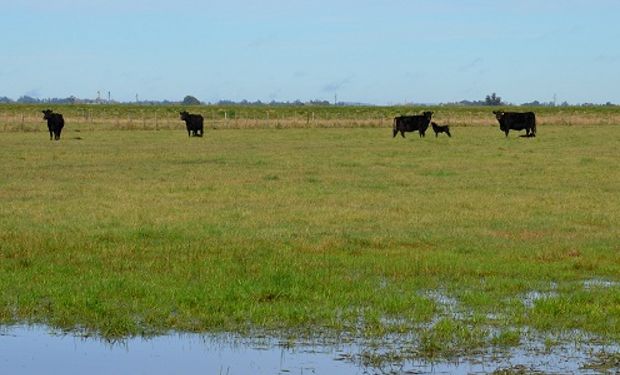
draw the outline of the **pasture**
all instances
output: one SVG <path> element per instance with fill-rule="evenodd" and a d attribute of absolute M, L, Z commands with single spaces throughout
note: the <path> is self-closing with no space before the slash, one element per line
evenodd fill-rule
<path fill-rule="evenodd" d="M 362 117 L 349 120 L 350 127 L 324 126 L 298 126 L 241 126 L 233 130 L 205 118 L 205 138 L 188 138 L 182 122 L 169 126 L 148 124 L 133 132 L 109 119 L 102 127 L 84 121 L 73 126 L 68 112 L 61 142 L 49 142 L 42 119 L 36 126 L 0 121 L 0 323 L 34 322 L 114 338 L 174 331 L 267 333 L 287 337 L 309 336 L 382 338 L 394 334 L 411 334 L 411 356 L 450 356 L 494 346 L 517 346 L 533 332 L 552 336 L 565 334 L 617 343 L 620 339 L 620 169 L 618 165 L 620 126 L 609 119 L 619 116 L 614 111 L 579 127 L 545 121 L 542 113 L 537 138 L 504 137 L 490 111 L 485 111 L 486 126 L 459 126 L 457 110 L 449 116 L 434 108 L 438 122 L 451 124 L 452 137 L 392 137 L 388 112 L 361 116 L 375 119 L 369 127 L 351 126 Z"/>

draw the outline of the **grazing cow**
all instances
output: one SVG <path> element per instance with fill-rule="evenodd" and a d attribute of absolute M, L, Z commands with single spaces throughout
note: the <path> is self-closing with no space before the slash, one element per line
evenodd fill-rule
<path fill-rule="evenodd" d="M 507 138 L 509 130 L 526 130 L 526 137 L 536 137 L 536 120 L 534 112 L 515 112 L 493 111 L 500 125 L 500 130 L 504 132 Z"/>
<path fill-rule="evenodd" d="M 186 111 L 182 111 L 184 112 L 180 112 L 180 119 L 185 121 L 188 134 L 188 137 L 192 136 L 203 137 L 203 116 L 199 114 L 191 114 Z"/>
<path fill-rule="evenodd" d="M 420 137 L 424 137 L 427 129 L 430 123 L 433 112 L 427 111 L 421 115 L 405 116 L 399 116 L 394 118 L 393 125 L 393 137 L 395 137 L 399 131 L 402 137 L 405 137 L 404 133 L 407 132 L 419 131 Z"/>
<path fill-rule="evenodd" d="M 50 140 L 52 140 L 53 135 L 55 140 L 60 140 L 61 131 L 64 126 L 64 120 L 62 114 L 57 113 L 53 113 L 53 111 L 49 109 L 42 111 L 44 115 L 42 119 L 47 120 L 48 128 L 50 135 Z"/>
<path fill-rule="evenodd" d="M 431 122 L 432 127 L 437 137 L 439 133 L 446 133 L 450 138 L 451 136 L 448 125 L 439 125 L 434 122 Z"/>

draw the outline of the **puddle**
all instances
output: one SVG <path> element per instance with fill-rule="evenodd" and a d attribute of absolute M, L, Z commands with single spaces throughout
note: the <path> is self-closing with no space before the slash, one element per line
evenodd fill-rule
<path fill-rule="evenodd" d="M 45 373 L 70 374 L 190 374 L 197 373 L 223 375 L 246 374 L 322 374 L 326 373 L 361 374 L 361 370 L 350 363 L 335 360 L 342 349 L 336 345 L 329 347 L 300 346 L 296 347 L 283 346 L 276 339 L 261 339 L 251 340 L 224 334 L 218 335 L 176 334 L 151 338 L 130 338 L 118 343 L 109 343 L 99 339 L 78 337 L 51 331 L 46 326 L 17 326 L 0 329 L 0 374 L 41 374 Z"/>
<path fill-rule="evenodd" d="M 584 288 L 588 290 L 594 288 L 605 288 L 620 287 L 620 282 L 612 281 L 601 279 L 590 279 L 588 280 L 584 280 L 583 283 Z"/>
<path fill-rule="evenodd" d="M 464 318 L 464 314 L 460 310 L 458 301 L 454 298 L 447 295 L 444 291 L 440 290 L 427 290 L 420 293 L 421 295 L 426 297 L 432 300 L 436 303 L 439 308 L 441 312 L 431 323 L 432 326 L 434 323 L 443 317 L 449 317 L 453 319 L 460 320 Z"/>
<path fill-rule="evenodd" d="M 60 333 L 43 326 L 14 326 L 0 328 L 0 374 L 18 374 L 54 373 L 69 374 L 154 374 L 199 373 L 221 375 L 252 374 L 422 374 L 484 374 L 496 371 L 507 373 L 594 374 L 607 372 L 587 367 L 602 353 L 619 352 L 620 347 L 562 341 L 568 343 L 547 347 L 544 339 L 528 339 L 528 342 L 517 347 L 504 349 L 489 349 L 473 357 L 435 362 L 407 358 L 403 355 L 411 350 L 412 341 L 395 339 L 380 346 L 333 342 L 326 344 L 307 342 L 290 343 L 273 338 L 248 338 L 224 334 L 175 334 L 151 338 L 130 338 L 117 343 L 111 343 L 94 338 L 86 338 Z M 620 368 L 611 368 L 617 372 Z"/>
<path fill-rule="evenodd" d="M 522 296 L 522 302 L 526 308 L 533 308 L 536 301 L 543 299 L 555 298 L 558 297 L 558 293 L 553 291 L 546 292 L 536 291 L 531 291 L 526 294 Z"/>

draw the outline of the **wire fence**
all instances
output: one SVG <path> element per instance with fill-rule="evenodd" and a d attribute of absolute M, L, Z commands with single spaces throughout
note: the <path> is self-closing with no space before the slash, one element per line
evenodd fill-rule
<path fill-rule="evenodd" d="M 302 114 L 279 114 L 268 111 L 258 112 L 245 116 L 234 112 L 218 111 L 202 111 L 205 129 L 275 129 L 298 128 L 389 128 L 393 126 L 393 117 L 384 115 L 358 115 L 345 112 L 341 113 L 309 112 Z M 104 114 L 82 111 L 64 114 L 65 126 L 81 131 L 126 130 L 185 130 L 185 123 L 170 113 L 161 114 L 156 112 Z M 537 126 L 551 125 L 579 126 L 620 124 L 620 111 L 594 112 L 550 112 L 537 114 Z M 37 111 L 4 111 L 0 110 L 0 132 L 34 132 L 47 131 L 46 122 Z M 436 110 L 432 120 L 440 124 L 457 127 L 480 126 L 497 126 L 497 122 L 490 111 L 469 112 Z"/>

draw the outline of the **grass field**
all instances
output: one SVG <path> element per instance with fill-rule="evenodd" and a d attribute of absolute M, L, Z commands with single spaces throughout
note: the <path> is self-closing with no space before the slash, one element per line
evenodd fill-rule
<path fill-rule="evenodd" d="M 43 105 L 5 104 L 0 106 L 0 132 L 23 131 L 46 131 L 41 111 L 48 108 L 63 114 L 68 126 L 75 130 L 149 130 L 182 129 L 185 125 L 179 118 L 179 112 L 185 110 L 203 115 L 205 119 L 205 127 L 213 129 L 286 128 L 335 128 L 390 127 L 394 116 L 408 114 L 418 114 L 426 110 L 434 111 L 433 121 L 460 127 L 471 126 L 489 126 L 498 123 L 491 111 L 501 108 L 518 111 L 535 111 L 537 118 L 537 124 L 542 126 L 549 125 L 579 126 L 620 124 L 620 108 L 612 106 L 586 107 L 469 107 L 447 106 L 424 107 L 416 106 L 286 106 L 279 107 L 263 106 L 218 105 L 184 106 L 171 105 L 161 106 L 129 105 Z"/>
<path fill-rule="evenodd" d="M 620 339 L 620 169 L 618 165 L 619 125 L 605 124 L 606 118 L 597 125 L 540 125 L 537 138 L 504 137 L 497 127 L 454 127 L 453 138 L 411 135 L 393 140 L 390 128 L 225 129 L 207 130 L 204 139 L 188 138 L 182 130 L 130 131 L 67 127 L 60 142 L 50 142 L 45 133 L 6 131 L 0 134 L 0 323 L 39 322 L 66 329 L 79 329 L 109 337 L 179 331 L 266 331 L 295 336 L 323 334 L 380 337 L 393 333 L 413 332 L 416 355 L 432 356 L 497 345 L 517 345 L 528 330 L 551 333 L 579 332 L 617 343 Z"/>

